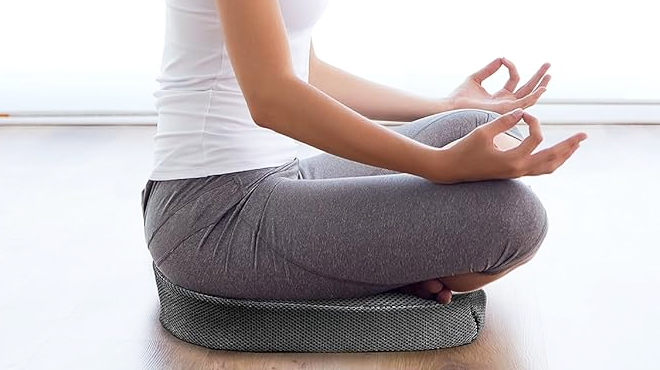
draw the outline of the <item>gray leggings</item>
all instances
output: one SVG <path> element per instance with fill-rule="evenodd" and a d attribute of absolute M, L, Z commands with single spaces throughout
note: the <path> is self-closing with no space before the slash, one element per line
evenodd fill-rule
<path fill-rule="evenodd" d="M 434 184 L 422 178 L 368 166 L 327 154 L 322 154 L 303 160 L 296 159 L 282 166 L 200 178 L 165 181 L 148 181 L 142 197 L 147 244 L 155 263 L 170 280 L 186 288 L 204 293 L 227 297 L 257 299 L 308 299 L 349 297 L 374 294 L 416 282 L 451 275 L 476 272 L 497 273 L 531 257 L 539 247 L 547 231 L 546 213 L 538 199 L 527 186 L 517 180 L 476 182 L 451 185 Z M 490 113 L 470 110 L 436 114 L 397 128 L 398 132 L 427 144 L 440 147 L 465 135 L 476 127 L 493 119 Z"/>

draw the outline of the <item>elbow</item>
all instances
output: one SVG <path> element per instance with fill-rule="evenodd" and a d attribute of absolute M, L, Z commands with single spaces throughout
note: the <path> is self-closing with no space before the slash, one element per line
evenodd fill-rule
<path fill-rule="evenodd" d="M 254 93 L 250 94 L 244 93 L 244 96 L 252 119 L 255 124 L 261 127 L 270 128 L 272 121 L 272 119 L 269 114 L 271 103 L 269 98 L 262 93 Z"/>
<path fill-rule="evenodd" d="M 291 85 L 283 82 L 275 83 L 269 81 L 266 83 L 259 84 L 260 87 L 251 91 L 244 92 L 244 96 L 246 100 L 251 117 L 254 123 L 261 127 L 277 131 L 278 122 L 282 122 L 285 118 L 290 102 L 290 95 L 280 93 L 283 91 L 291 91 Z"/>
<path fill-rule="evenodd" d="M 255 124 L 260 127 L 270 129 L 274 129 L 275 124 L 274 119 L 274 113 L 271 108 L 269 108 L 267 104 L 262 101 L 256 102 L 252 102 L 248 103 L 248 106 L 250 113 L 252 119 Z"/>

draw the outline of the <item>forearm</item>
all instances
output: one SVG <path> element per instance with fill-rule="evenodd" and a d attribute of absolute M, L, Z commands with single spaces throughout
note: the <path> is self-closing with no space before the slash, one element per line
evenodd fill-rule
<path fill-rule="evenodd" d="M 418 142 L 371 121 L 333 99 L 315 87 L 291 77 L 285 82 L 279 82 L 272 85 L 285 90 L 288 94 L 282 94 L 275 91 L 270 92 L 258 103 L 260 114 L 252 115 L 260 125 L 335 155 L 369 165 L 412 174 L 427 178 L 438 172 L 441 160 L 442 150 Z"/>
<path fill-rule="evenodd" d="M 389 87 L 358 77 L 324 62 L 313 56 L 310 60 L 310 66 L 309 83 L 348 107 L 371 119 L 391 121 L 410 121 L 436 113 L 447 111 L 454 109 L 449 99 L 435 99 L 427 98 Z"/>
<path fill-rule="evenodd" d="M 408 138 L 371 121 L 301 79 L 296 75 L 288 42 L 286 29 L 278 3 L 270 0 L 239 1 L 229 0 L 215 0 L 220 18 L 230 61 L 253 120 L 256 124 L 338 156 L 369 165 L 412 174 L 432 180 L 452 166 L 445 161 L 447 151 L 429 146 Z"/>

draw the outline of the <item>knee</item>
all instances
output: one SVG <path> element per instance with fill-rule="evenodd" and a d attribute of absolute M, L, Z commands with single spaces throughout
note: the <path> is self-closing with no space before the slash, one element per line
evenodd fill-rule
<path fill-rule="evenodd" d="M 473 130 L 478 127 L 487 123 L 493 120 L 499 116 L 497 113 L 479 109 L 462 109 L 450 113 L 453 119 L 460 122 L 464 122 L 464 126 L 469 128 L 468 132 Z"/>
<path fill-rule="evenodd" d="M 500 211 L 498 216 L 500 230 L 504 235 L 504 243 L 501 256 L 495 265 L 487 271 L 490 273 L 496 273 L 519 266 L 529 261 L 536 253 L 540 247 L 547 233 L 548 220 L 546 212 L 541 202 L 528 186 L 519 181 L 506 181 L 507 187 L 506 191 L 508 200 L 500 204 Z"/>
<path fill-rule="evenodd" d="M 457 140 L 467 135 L 478 127 L 487 123 L 493 120 L 497 117 L 497 113 L 482 110 L 472 109 L 465 109 L 452 112 L 446 116 L 446 121 L 451 123 L 442 128 L 446 131 L 448 130 L 452 140 Z M 438 120 L 441 122 L 445 120 Z"/>
<path fill-rule="evenodd" d="M 431 134 L 438 131 L 442 132 L 452 140 L 456 140 L 468 134 L 476 128 L 495 119 L 499 115 L 493 112 L 475 109 L 465 109 L 438 113 L 418 120 L 420 124 L 419 131 L 415 136 L 433 135 Z"/>
<path fill-rule="evenodd" d="M 518 188 L 516 192 L 517 196 L 515 197 L 516 201 L 515 210 L 512 214 L 514 216 L 513 223 L 509 225 L 512 230 L 512 235 L 517 245 L 519 245 L 523 255 L 531 255 L 537 251 L 546 235 L 547 231 L 548 220 L 546 210 L 538 197 L 534 194 L 529 186 L 517 181 Z M 515 227 L 521 225 L 523 227 Z"/>

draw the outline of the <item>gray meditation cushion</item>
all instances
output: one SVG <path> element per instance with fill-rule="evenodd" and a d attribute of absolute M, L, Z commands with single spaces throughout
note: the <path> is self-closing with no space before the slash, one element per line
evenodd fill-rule
<path fill-rule="evenodd" d="M 454 295 L 451 303 L 447 305 L 405 294 L 387 293 L 358 298 L 296 301 L 250 300 L 225 298 L 206 295 L 182 288 L 172 283 L 154 266 L 160 303 L 160 321 L 165 328 L 178 338 L 187 342 L 213 349 L 255 352 L 360 352 L 383 351 L 411 351 L 435 349 L 464 345 L 474 341 L 484 326 L 486 299 L 484 290 Z"/>

